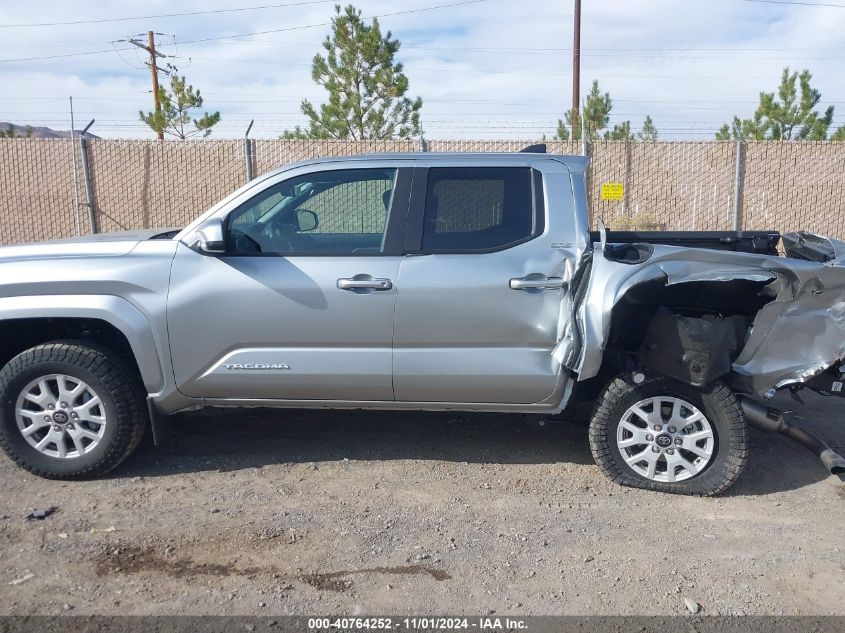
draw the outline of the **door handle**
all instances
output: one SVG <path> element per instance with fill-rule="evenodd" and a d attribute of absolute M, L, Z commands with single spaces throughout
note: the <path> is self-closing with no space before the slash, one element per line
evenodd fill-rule
<path fill-rule="evenodd" d="M 360 278 L 364 276 L 357 276 L 352 278 L 341 278 L 337 280 L 337 288 L 343 290 L 357 290 L 362 289 L 367 290 L 384 291 L 392 289 L 393 285 L 391 279 L 381 278 Z"/>
<path fill-rule="evenodd" d="M 540 276 L 532 274 L 522 278 L 512 278 L 509 282 L 509 288 L 516 290 L 524 290 L 561 289 L 566 288 L 567 285 L 562 278 L 556 277 L 552 277 Z"/>

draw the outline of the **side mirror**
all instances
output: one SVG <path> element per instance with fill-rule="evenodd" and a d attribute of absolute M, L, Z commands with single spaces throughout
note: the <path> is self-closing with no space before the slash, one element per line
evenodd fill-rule
<path fill-rule="evenodd" d="M 301 210 L 298 210 L 296 215 L 297 225 L 297 230 L 300 232 L 307 232 L 315 230 L 319 225 L 319 219 L 316 213 L 310 210 L 305 209 Z"/>
<path fill-rule="evenodd" d="M 219 218 L 211 218 L 203 223 L 194 235 L 194 240 L 189 246 L 201 253 L 211 255 L 225 254 L 225 243 L 223 221 Z"/>

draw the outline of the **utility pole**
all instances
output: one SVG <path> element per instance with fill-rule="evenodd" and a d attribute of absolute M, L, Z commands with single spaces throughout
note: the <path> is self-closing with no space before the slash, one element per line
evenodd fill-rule
<path fill-rule="evenodd" d="M 152 86 L 155 110 L 156 115 L 160 115 L 161 111 L 161 107 L 159 95 L 158 70 L 156 59 L 155 40 L 153 31 L 148 31 L 148 49 L 150 56 L 150 60 L 149 65 L 151 70 Z M 163 141 L 163 130 L 158 129 L 158 139 Z"/>
<path fill-rule="evenodd" d="M 154 97 L 154 107 L 156 115 L 160 115 L 161 111 L 161 107 L 159 95 L 158 71 L 169 74 L 167 70 L 157 66 L 157 57 L 163 58 L 167 56 L 156 51 L 155 44 L 155 34 L 152 30 L 147 32 L 147 44 L 145 45 L 140 41 L 131 37 L 128 42 L 146 51 L 150 57 L 150 61 L 146 63 L 150 68 L 151 72 L 153 99 Z M 163 140 L 163 129 L 157 130 L 158 140 Z"/>
<path fill-rule="evenodd" d="M 572 99 L 572 121 L 573 137 L 575 131 L 578 127 L 580 94 L 580 40 L 581 18 L 581 0 L 574 0 L 573 50 Z"/>

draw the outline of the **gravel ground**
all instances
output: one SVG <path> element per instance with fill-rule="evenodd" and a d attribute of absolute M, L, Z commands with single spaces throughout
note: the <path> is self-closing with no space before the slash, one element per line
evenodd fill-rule
<path fill-rule="evenodd" d="M 703 614 L 845 614 L 844 483 L 826 473 L 813 454 L 781 437 L 753 432 L 753 452 L 744 476 L 728 494 L 710 499 L 678 497 L 617 487 L 603 478 L 592 463 L 583 424 L 567 422 L 538 427 L 520 416 L 488 415 L 253 410 L 177 417 L 177 431 L 163 447 L 144 447 L 108 479 L 86 482 L 51 482 L 31 476 L 0 457 L 0 614 L 404 614 L 441 613 L 545 615 L 572 614 L 687 614 L 687 601 L 699 604 Z M 809 395 L 806 408 L 785 399 L 778 404 L 795 410 L 802 424 L 842 451 L 845 446 L 843 401 Z M 26 520 L 28 512 L 54 506 L 58 509 L 44 520 Z"/>

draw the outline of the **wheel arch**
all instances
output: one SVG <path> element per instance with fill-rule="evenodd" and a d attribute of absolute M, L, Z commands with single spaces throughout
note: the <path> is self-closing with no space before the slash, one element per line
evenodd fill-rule
<path fill-rule="evenodd" d="M 774 300 L 784 282 L 776 271 L 762 267 L 758 257 L 744 254 L 657 246 L 654 251 L 662 254 L 642 264 L 632 265 L 609 260 L 601 254 L 597 255 L 586 296 L 579 307 L 577 318 L 584 342 L 578 364 L 574 368 L 579 376 L 579 382 L 597 384 L 582 384 L 576 391 L 598 391 L 621 368 L 611 362 L 617 347 L 620 326 L 631 326 L 631 305 L 647 308 L 648 317 L 628 339 L 629 347 L 642 341 L 649 323 L 658 308 L 664 307 L 683 315 L 694 316 L 701 314 L 742 315 L 752 320 L 763 307 Z M 703 262 L 688 260 L 691 252 L 701 253 Z"/>
<path fill-rule="evenodd" d="M 149 321 L 135 306 L 120 297 L 108 295 L 44 295 L 46 296 L 0 297 L 0 367 L 17 354 L 35 345 L 57 339 L 76 339 L 89 340 L 114 350 L 126 358 L 138 371 L 148 393 L 158 393 L 164 386 L 164 376 L 159 349 Z"/>

